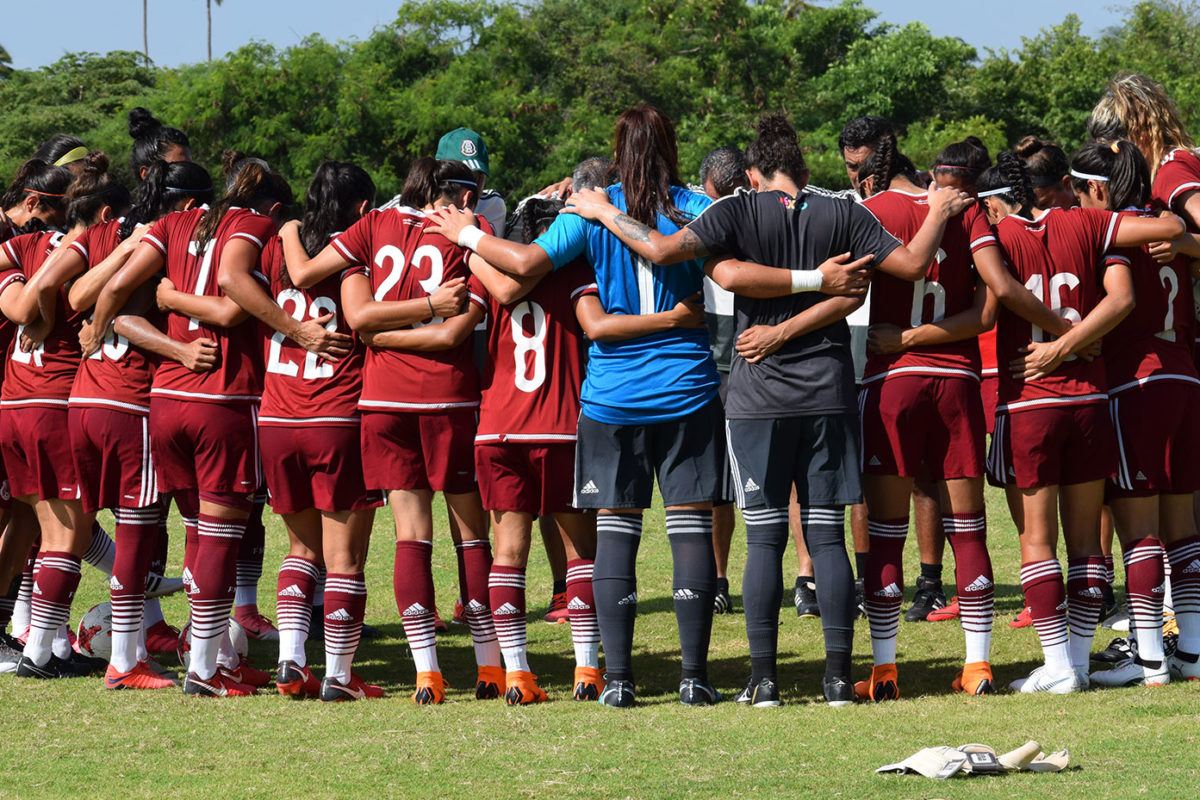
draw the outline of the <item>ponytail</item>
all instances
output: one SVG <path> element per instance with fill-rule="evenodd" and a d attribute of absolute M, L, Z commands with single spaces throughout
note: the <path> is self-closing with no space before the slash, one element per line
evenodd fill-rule
<path fill-rule="evenodd" d="M 1004 151 L 998 154 L 995 166 L 989 168 L 981 175 L 977 185 L 980 194 L 992 193 L 1003 201 L 1024 211 L 1033 207 L 1034 199 L 1032 187 L 1027 173 L 1018 156 L 1010 151 Z"/>
<path fill-rule="evenodd" d="M 898 152 L 896 136 L 893 132 L 888 132 L 881 137 L 872 153 L 859 166 L 860 192 L 865 184 L 864 177 L 872 179 L 872 193 L 877 194 L 889 188 L 893 178 L 900 175 L 915 182 L 916 170 L 910 159 Z"/>
<path fill-rule="evenodd" d="M 97 223 L 104 207 L 108 207 L 119 213 L 125 211 L 130 205 L 129 190 L 108 172 L 109 164 L 108 156 L 99 150 L 85 156 L 81 173 L 66 191 L 68 204 L 66 218 L 68 227 L 87 226 Z"/>
<path fill-rule="evenodd" d="M 1146 207 L 1150 200 L 1151 181 L 1149 167 L 1139 149 L 1127 140 L 1116 140 L 1111 142 L 1092 142 L 1086 145 L 1075 154 L 1070 164 L 1072 187 L 1079 193 L 1086 193 L 1088 180 L 1106 180 L 1108 184 L 1108 210 L 1118 210 L 1130 207 Z"/>
<path fill-rule="evenodd" d="M 18 205 L 28 196 L 33 195 L 38 198 L 38 207 L 45 210 L 62 211 L 66 206 L 66 191 L 74 179 L 74 175 L 69 169 L 51 164 L 36 158 L 24 162 L 18 169 L 11 184 L 0 200 L 0 208 L 8 209 Z"/>
<path fill-rule="evenodd" d="M 934 175 L 944 175 L 956 177 L 969 186 L 974 186 L 983 172 L 991 166 L 991 159 L 988 149 L 978 137 L 968 136 L 964 140 L 947 145 L 937 156 L 933 171 Z"/>
<path fill-rule="evenodd" d="M 471 170 L 462 161 L 442 160 L 426 157 L 416 160 L 410 169 L 400 196 L 401 205 L 416 209 L 431 205 L 438 199 L 456 197 L 464 188 L 474 191 L 474 200 L 478 200 L 478 184 Z"/>
<path fill-rule="evenodd" d="M 156 220 L 173 210 L 177 203 L 189 197 L 194 198 L 198 204 L 212 204 L 214 196 L 211 178 L 204 168 L 192 162 L 166 162 L 156 158 L 148 167 L 146 175 L 139 187 L 135 204 L 125 218 L 118 233 L 122 239 L 127 238 L 137 225 L 147 224 Z"/>
<path fill-rule="evenodd" d="M 190 148 L 190 141 L 183 131 L 163 124 L 152 115 L 150 111 L 142 107 L 136 107 L 128 113 L 128 131 L 133 141 L 131 156 L 131 164 L 135 177 L 140 175 L 141 169 L 150 167 L 156 160 L 161 160 L 174 145 L 183 148 Z"/>
<path fill-rule="evenodd" d="M 327 245 L 330 236 L 351 226 L 359 217 L 358 210 L 363 201 L 367 201 L 368 207 L 374 204 L 376 188 L 370 176 L 358 166 L 347 162 L 327 161 L 318 168 L 307 190 L 301 225 L 301 240 L 308 255 L 312 257 Z"/>
<path fill-rule="evenodd" d="M 214 205 L 203 217 L 195 230 L 194 239 L 199 252 L 203 252 L 208 246 L 227 212 L 234 207 L 253 207 L 257 204 L 270 201 L 291 204 L 292 197 L 290 188 L 280 176 L 266 168 L 256 161 L 248 163 L 238 171 L 233 183 L 222 200 Z M 223 160 L 227 165 L 237 162 L 232 157 L 234 151 L 226 151 Z"/>
<path fill-rule="evenodd" d="M 765 179 L 769 179 L 774 175 L 781 172 L 797 183 L 801 182 L 807 169 L 804 157 L 797 140 L 795 129 L 782 113 L 765 114 L 756 125 L 757 137 L 746 149 L 744 167 L 756 169 Z"/>

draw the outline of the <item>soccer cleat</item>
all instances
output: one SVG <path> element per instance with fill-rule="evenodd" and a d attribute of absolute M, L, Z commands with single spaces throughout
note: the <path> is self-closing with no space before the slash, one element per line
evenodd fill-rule
<path fill-rule="evenodd" d="M 863 578 L 858 578 L 855 582 L 855 606 L 857 610 L 857 618 L 864 619 L 867 617 L 865 605 L 865 582 Z"/>
<path fill-rule="evenodd" d="M 255 668 L 248 658 L 242 658 L 236 668 L 219 667 L 219 671 L 234 682 L 246 684 L 255 687 L 262 687 L 268 685 L 273 678 L 268 672 Z"/>
<path fill-rule="evenodd" d="M 598 668 L 583 666 L 576 666 L 574 673 L 574 686 L 573 699 L 579 701 L 596 701 L 605 688 L 605 682 Z"/>
<path fill-rule="evenodd" d="M 794 602 L 796 613 L 799 618 L 815 619 L 820 617 L 820 611 L 815 592 L 815 583 L 797 576 L 794 588 Z"/>
<path fill-rule="evenodd" d="M 945 621 L 958 618 L 960 615 L 960 609 L 957 595 L 954 596 L 944 607 L 933 610 L 927 615 L 926 620 L 930 622 L 936 622 Z"/>
<path fill-rule="evenodd" d="M 164 666 L 152 657 L 148 657 L 143 663 L 152 671 L 164 678 L 170 680 L 178 686 L 180 682 L 179 676 L 177 672 Z"/>
<path fill-rule="evenodd" d="M 1179 628 L 1174 611 L 1164 613 L 1163 630 L 1164 635 L 1178 635 L 1179 631 Z"/>
<path fill-rule="evenodd" d="M 107 667 L 104 679 L 104 688 L 112 690 L 132 689 L 149 690 L 171 688 L 178 685 L 175 681 L 167 679 L 154 671 L 144 662 L 140 662 L 131 670 L 124 673 L 118 672 L 111 664 Z"/>
<path fill-rule="evenodd" d="M 412 697 L 413 701 L 419 705 L 439 704 L 444 703 L 446 682 L 440 672 L 428 671 L 417 672 L 416 681 L 416 689 Z"/>
<path fill-rule="evenodd" d="M 257 688 L 234 680 L 222 671 L 218 670 L 211 679 L 201 679 L 194 673 L 188 672 L 184 680 L 182 690 L 185 695 L 205 697 L 225 697 L 248 696 L 257 694 Z"/>
<path fill-rule="evenodd" d="M 916 591 L 912 604 L 903 616 L 906 621 L 913 622 L 925 621 L 931 612 L 945 607 L 946 600 L 941 581 L 934 581 L 919 575 L 916 582 Z"/>
<path fill-rule="evenodd" d="M 1119 606 L 1108 614 L 1102 615 L 1101 627 L 1112 630 L 1129 631 L 1129 616 L 1125 607 Z"/>
<path fill-rule="evenodd" d="M 1137 686 L 1157 686 L 1169 684 L 1171 678 L 1167 661 L 1159 662 L 1158 666 L 1147 665 L 1136 655 L 1106 670 L 1098 670 L 1090 674 L 1090 682 L 1105 688 Z"/>
<path fill-rule="evenodd" d="M 505 679 L 505 672 L 501 666 L 479 666 L 477 670 L 477 683 L 475 691 L 476 699 L 482 700 L 495 699 L 505 695 L 506 684 Z"/>
<path fill-rule="evenodd" d="M 466 624 L 467 622 L 464 605 L 461 598 L 456 598 L 451 622 L 454 624 Z"/>
<path fill-rule="evenodd" d="M 243 628 L 248 638 L 263 641 L 278 641 L 279 637 L 278 631 L 272 621 L 257 611 L 251 613 L 239 614 L 235 609 L 234 618 Z"/>
<path fill-rule="evenodd" d="M 368 699 L 382 698 L 385 694 L 384 690 L 379 686 L 368 684 L 356 674 L 352 673 L 350 679 L 347 683 L 342 683 L 331 677 L 326 677 L 320 684 L 319 697 L 324 702 L 341 702 Z"/>
<path fill-rule="evenodd" d="M 824 677 L 823 682 L 823 694 L 829 706 L 834 707 L 842 707 L 852 705 L 856 699 L 856 687 L 852 685 L 849 679 L 845 677 Z"/>
<path fill-rule="evenodd" d="M 1014 629 L 1023 628 L 1032 626 L 1033 622 L 1030 608 L 1026 605 L 1014 619 L 1010 621 L 1009 626 Z"/>
<path fill-rule="evenodd" d="M 723 614 L 731 612 L 733 607 L 733 602 L 727 587 L 719 587 L 714 595 L 713 606 L 714 614 Z"/>
<path fill-rule="evenodd" d="M 364 622 L 361 629 L 360 637 L 366 639 L 372 639 L 379 638 L 383 635 L 379 628 L 368 624 Z"/>
<path fill-rule="evenodd" d="M 547 694 L 536 684 L 536 676 L 527 671 L 509 671 L 506 676 L 506 685 L 505 700 L 508 706 L 535 704 L 544 702 L 548 699 Z"/>
<path fill-rule="evenodd" d="M 771 679 L 763 678 L 756 685 L 750 680 L 735 699 L 735 703 L 757 707 L 777 707 L 781 705 L 779 689 L 777 683 Z"/>
<path fill-rule="evenodd" d="M 1178 650 L 1168 657 L 1167 662 L 1170 675 L 1173 679 L 1188 681 L 1200 681 L 1200 657 L 1194 654 L 1188 654 Z"/>
<path fill-rule="evenodd" d="M 145 632 L 147 651 L 154 653 L 169 653 L 176 652 L 179 647 L 180 632 L 164 620 L 160 621 L 147 628 Z"/>
<path fill-rule="evenodd" d="M 1062 695 L 1078 692 L 1083 688 L 1080 683 L 1078 673 L 1073 669 L 1069 668 L 1059 671 L 1051 671 L 1047 666 L 1043 665 L 1032 671 L 1028 677 L 1015 680 L 1010 684 L 1010 688 L 1021 693 L 1046 693 Z"/>
<path fill-rule="evenodd" d="M 276 685 L 280 694 L 290 696 L 297 699 L 318 697 L 322 690 L 322 686 L 307 666 L 300 666 L 293 661 L 287 660 L 279 663 L 276 675 Z"/>
<path fill-rule="evenodd" d="M 146 598 L 159 598 L 179 592 L 185 587 L 182 578 L 167 578 L 163 576 L 155 574 L 151 574 L 147 576 L 145 595 Z"/>
<path fill-rule="evenodd" d="M 609 680 L 597 699 L 600 704 L 617 708 L 626 708 L 633 707 L 636 703 L 636 694 L 633 682 L 626 680 Z"/>
<path fill-rule="evenodd" d="M 1090 660 L 1103 663 L 1118 663 L 1132 658 L 1134 654 L 1133 648 L 1127 638 L 1115 637 L 1104 650 L 1091 653 Z"/>
<path fill-rule="evenodd" d="M 1121 607 L 1116 600 L 1112 585 L 1106 582 L 1102 588 L 1103 595 L 1100 619 L 1105 620 L 1116 613 Z"/>
<path fill-rule="evenodd" d="M 963 669 L 959 671 L 952 683 L 952 689 L 957 692 L 962 692 L 976 696 L 995 694 L 993 674 L 989 662 L 985 661 L 966 663 Z"/>
<path fill-rule="evenodd" d="M 679 691 L 681 704 L 689 706 L 703 706 L 714 705 L 723 699 L 722 694 L 717 690 L 706 680 L 695 678 L 686 678 L 681 681 Z"/>
<path fill-rule="evenodd" d="M 0 674 L 15 672 L 18 664 L 23 654 L 23 648 L 15 638 L 0 630 Z"/>
<path fill-rule="evenodd" d="M 859 698 L 876 702 L 899 699 L 900 695 L 898 687 L 898 674 L 896 665 L 892 663 L 873 667 L 871 677 L 867 680 L 854 683 L 854 691 Z"/>
<path fill-rule="evenodd" d="M 567 623 L 569 618 L 566 593 L 553 593 L 549 608 L 543 618 L 543 622 L 554 624 Z"/>
<path fill-rule="evenodd" d="M 448 624 L 441 618 L 435 604 L 434 611 L 434 628 L 437 633 L 447 632 L 449 628 Z"/>
<path fill-rule="evenodd" d="M 85 677 L 93 673 L 96 669 L 90 664 L 72 659 L 61 659 L 53 655 L 44 665 L 38 666 L 30 659 L 22 655 L 15 669 L 15 674 L 19 677 L 42 679 L 51 679 Z"/>

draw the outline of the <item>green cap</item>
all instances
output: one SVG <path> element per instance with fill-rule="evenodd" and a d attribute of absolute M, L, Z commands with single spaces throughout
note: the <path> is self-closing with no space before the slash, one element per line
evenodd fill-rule
<path fill-rule="evenodd" d="M 476 132 L 467 128 L 461 127 L 446 134 L 440 139 L 436 153 L 436 158 L 444 160 L 454 160 L 463 162 L 473 171 L 481 172 L 490 177 L 488 151 L 482 137 Z"/>

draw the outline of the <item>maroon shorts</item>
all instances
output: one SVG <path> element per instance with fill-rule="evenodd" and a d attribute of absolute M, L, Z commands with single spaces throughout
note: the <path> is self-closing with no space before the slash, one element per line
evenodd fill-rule
<path fill-rule="evenodd" d="M 85 512 L 91 513 L 103 508 L 142 508 L 156 504 L 158 500 L 157 485 L 151 451 L 148 418 L 113 409 L 89 407 L 72 407 L 69 411 L 69 425 L 75 468 L 79 478 L 81 494 Z"/>
<path fill-rule="evenodd" d="M 258 430 L 264 473 L 272 507 L 277 514 L 292 514 L 311 509 L 328 512 L 339 512 L 379 507 L 382 501 L 380 493 L 366 490 L 364 479 L 358 426 L 324 426 L 290 427 L 261 425 Z"/>
<path fill-rule="evenodd" d="M 969 378 L 902 375 L 867 384 L 860 392 L 862 457 L 861 468 L 864 474 L 915 477 L 925 474 L 934 480 L 982 477 L 985 453 L 983 411 L 977 382 Z"/>
<path fill-rule="evenodd" d="M 36 496 L 40 500 L 57 499 L 72 500 L 81 498 L 73 459 L 68 423 L 68 410 L 65 406 L 52 408 L 27 406 L 5 408 L 0 415 L 0 450 L 7 473 L 12 497 Z"/>
<path fill-rule="evenodd" d="M 987 435 L 993 434 L 995 425 L 996 409 L 998 402 L 998 375 L 984 375 L 981 381 L 980 391 L 983 407 L 983 411 Z"/>
<path fill-rule="evenodd" d="M 456 409 L 434 414 L 365 411 L 362 415 L 361 446 L 363 468 L 368 488 L 380 490 L 430 490 L 453 494 L 471 493 L 477 490 L 474 468 L 474 438 L 477 426 L 476 409 Z"/>
<path fill-rule="evenodd" d="M 578 510 L 572 507 L 575 461 L 575 443 L 569 442 L 548 444 L 511 443 L 479 444 L 475 445 L 475 463 L 483 507 L 490 511 L 515 511 L 533 514 L 574 513 Z"/>
<path fill-rule="evenodd" d="M 1106 404 L 1078 403 L 1065 405 L 998 413 L 988 461 L 988 478 L 995 486 L 1014 485 L 1020 488 L 1036 488 L 1058 485 L 1070 485 L 1108 478 L 1116 474 L 1116 438 Z"/>
<path fill-rule="evenodd" d="M 1176 380 L 1159 380 L 1136 386 L 1111 397 L 1109 407 L 1117 438 L 1118 459 L 1115 479 L 1108 481 L 1107 496 L 1114 498 L 1143 497 L 1164 493 L 1186 494 L 1200 490 L 1200 418 L 1196 415 L 1200 406 L 1200 385 Z"/>
<path fill-rule="evenodd" d="M 191 489 L 202 491 L 250 495 L 261 484 L 256 426 L 257 409 L 253 406 L 182 401 L 153 395 L 150 407 L 150 433 L 159 491 L 165 493 Z"/>

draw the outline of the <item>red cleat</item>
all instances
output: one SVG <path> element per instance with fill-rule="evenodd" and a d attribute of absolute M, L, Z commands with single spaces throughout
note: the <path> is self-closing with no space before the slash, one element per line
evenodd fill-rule
<path fill-rule="evenodd" d="M 187 673 L 183 685 L 183 693 L 187 695 L 213 697 L 249 696 L 257 694 L 257 689 L 253 686 L 237 682 L 222 670 L 218 671 L 211 679 L 202 679 L 193 673 Z"/>
<path fill-rule="evenodd" d="M 283 661 L 278 666 L 276 677 L 276 683 L 279 693 L 299 699 L 317 697 L 321 691 L 321 684 L 306 665 L 302 667 L 291 661 Z"/>
<path fill-rule="evenodd" d="M 267 686 L 272 680 L 270 673 L 255 668 L 248 658 L 243 658 L 235 669 L 229 669 L 225 667 L 219 667 L 218 672 L 235 682 L 257 687 Z"/>
<path fill-rule="evenodd" d="M 960 614 L 959 603 L 956 595 L 942 608 L 932 610 L 927 616 L 926 620 L 932 622 L 946 621 L 958 618 Z"/>
<path fill-rule="evenodd" d="M 107 668 L 104 680 L 104 687 L 111 690 L 132 689 L 147 690 L 171 688 L 177 686 L 176 682 L 163 677 L 149 668 L 146 662 L 140 662 L 131 670 L 121 674 L 110 664 Z"/>
<path fill-rule="evenodd" d="M 1030 608 L 1026 605 L 1022 610 L 1009 624 L 1010 628 L 1023 628 L 1032 626 L 1033 622 Z"/>
<path fill-rule="evenodd" d="M 242 627 L 248 638 L 265 641 L 278 641 L 279 637 L 278 631 L 270 619 L 258 612 L 257 607 L 247 606 L 245 610 L 235 609 L 233 617 Z"/>
<path fill-rule="evenodd" d="M 338 702 L 382 698 L 385 694 L 384 690 L 379 686 L 368 684 L 360 678 L 357 674 L 351 673 L 350 680 L 344 684 L 330 677 L 326 677 L 320 686 L 320 699 L 325 702 Z"/>
<path fill-rule="evenodd" d="M 449 625 L 441 618 L 435 604 L 434 613 L 434 624 L 435 632 L 441 633 L 449 631 Z"/>
<path fill-rule="evenodd" d="M 154 653 L 175 653 L 179 648 L 179 642 L 180 632 L 162 619 L 145 630 L 147 651 Z"/>
<path fill-rule="evenodd" d="M 467 620 L 463 603 L 461 597 L 456 599 L 453 613 L 451 621 L 455 624 L 466 624 Z"/>
<path fill-rule="evenodd" d="M 567 623 L 569 618 L 567 598 L 565 592 L 553 594 L 549 608 L 543 619 L 547 623 L 558 624 L 563 623 Z"/>

